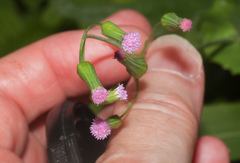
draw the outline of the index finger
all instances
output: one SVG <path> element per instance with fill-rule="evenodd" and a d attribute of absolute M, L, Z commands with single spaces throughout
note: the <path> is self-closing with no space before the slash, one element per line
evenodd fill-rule
<path fill-rule="evenodd" d="M 1 77 L 0 86 L 0 90 L 4 96 L 10 99 L 16 103 L 25 115 L 28 122 L 32 121 L 41 114 L 56 105 L 60 103 L 69 97 L 78 96 L 88 92 L 89 90 L 85 84 L 78 76 L 76 72 L 76 67 L 78 63 L 78 55 L 80 42 L 83 31 L 70 31 L 51 36 L 37 42 L 21 49 L 5 57 L 0 60 L 0 71 Z M 86 59 L 95 63 L 97 67 L 107 63 L 114 67 L 109 68 L 102 66 L 97 72 L 104 85 L 108 86 L 114 83 L 122 81 L 128 78 L 128 76 L 123 67 L 119 64 L 109 62 L 109 59 L 113 57 L 115 49 L 109 45 L 92 39 L 86 42 Z M 142 40 L 144 40 L 150 31 L 150 26 L 147 20 L 139 13 L 129 10 L 125 10 L 116 13 L 108 18 L 106 19 L 112 21 L 119 25 L 132 26 L 131 29 L 136 29 L 142 32 Z M 99 29 L 94 29 L 90 32 L 97 34 L 100 33 Z"/>

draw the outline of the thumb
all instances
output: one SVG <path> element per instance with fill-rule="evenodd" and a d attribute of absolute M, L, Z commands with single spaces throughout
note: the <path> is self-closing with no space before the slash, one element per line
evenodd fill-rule
<path fill-rule="evenodd" d="M 106 151 L 98 160 L 98 162 L 180 162 L 191 162 L 197 137 L 197 133 L 200 117 L 203 99 L 204 81 L 204 76 L 202 60 L 199 54 L 192 45 L 182 38 L 174 35 L 157 38 L 151 45 L 148 51 L 147 60 L 149 68 L 147 72 L 139 81 L 140 90 L 136 101 L 133 105 L 131 110 L 123 121 L 123 123 L 119 129 L 115 130 L 110 138 Z M 121 101 L 114 106 L 114 114 L 122 114 L 129 104 Z M 131 79 L 127 87 L 127 89 L 130 97 L 134 95 L 135 89 L 135 83 Z"/>

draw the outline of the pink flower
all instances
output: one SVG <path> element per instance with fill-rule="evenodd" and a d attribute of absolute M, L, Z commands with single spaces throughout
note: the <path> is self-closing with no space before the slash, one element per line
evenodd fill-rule
<path fill-rule="evenodd" d="M 109 92 L 105 89 L 101 87 L 98 87 L 98 88 L 92 91 L 92 97 L 93 103 L 98 104 L 100 104 L 107 100 L 107 98 L 109 94 Z"/>
<path fill-rule="evenodd" d="M 127 53 L 131 53 L 137 50 L 141 44 L 140 38 L 140 34 L 136 32 L 131 32 L 125 35 L 123 35 L 122 48 L 123 46 L 124 51 L 129 52 Z"/>
<path fill-rule="evenodd" d="M 111 134 L 111 130 L 109 124 L 108 125 L 107 121 L 104 120 L 98 117 L 94 119 L 91 126 L 90 127 L 91 134 L 98 140 L 105 140 L 103 139 L 107 138 L 107 136 Z"/>
<path fill-rule="evenodd" d="M 128 99 L 128 95 L 126 90 L 123 89 L 125 89 L 123 85 L 124 84 L 119 84 L 119 86 L 115 89 L 116 93 L 115 91 L 116 97 L 117 97 L 121 100 L 127 100 Z"/>
<path fill-rule="evenodd" d="M 179 25 L 180 28 L 183 32 L 190 31 L 190 30 L 192 27 L 192 21 L 189 19 L 184 18 L 180 23 L 180 27 Z"/>

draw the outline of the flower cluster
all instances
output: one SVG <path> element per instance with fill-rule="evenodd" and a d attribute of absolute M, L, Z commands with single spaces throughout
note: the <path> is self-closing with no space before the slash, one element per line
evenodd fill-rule
<path fill-rule="evenodd" d="M 115 89 L 115 93 L 116 97 L 120 99 L 121 100 L 127 100 L 128 96 L 127 92 L 124 87 L 123 84 L 119 84 L 119 86 Z"/>
<path fill-rule="evenodd" d="M 125 34 L 127 35 L 123 35 L 122 48 L 123 46 L 124 51 L 129 52 L 127 53 L 132 53 L 138 49 L 140 47 L 141 43 L 140 38 L 140 34 L 136 32 L 131 32 L 129 33 Z"/>
<path fill-rule="evenodd" d="M 192 21 L 188 19 L 184 18 L 180 23 L 179 28 L 180 26 L 180 28 L 183 32 L 190 31 L 190 30 L 192 27 Z"/>
<path fill-rule="evenodd" d="M 94 119 L 91 126 L 90 127 L 90 131 L 93 136 L 98 140 L 102 140 L 106 138 L 107 138 L 107 136 L 111 134 L 111 130 L 109 124 L 108 125 L 107 121 L 104 120 L 98 117 Z"/>
<path fill-rule="evenodd" d="M 90 131 L 91 133 L 96 139 L 101 140 L 102 140 L 108 137 L 111 133 L 111 129 L 113 129 L 118 128 L 121 124 L 122 122 L 121 117 L 120 117 L 117 115 L 113 115 L 111 116 L 105 120 L 101 119 L 102 118 L 97 117 L 93 120 L 92 125 L 90 127 Z"/>
<path fill-rule="evenodd" d="M 140 48 L 141 42 L 141 35 L 137 32 L 126 32 L 121 29 L 115 24 L 110 21 L 106 21 L 104 22 L 89 26 L 83 34 L 82 39 L 80 50 L 79 60 L 80 62 L 77 67 L 77 72 L 83 81 L 84 80 L 89 87 L 91 91 L 91 99 L 95 106 L 99 107 L 99 109 L 102 109 L 103 105 L 109 104 L 115 102 L 119 100 L 128 100 L 128 95 L 122 83 L 115 88 L 108 90 L 104 88 L 97 76 L 94 66 L 89 62 L 85 61 L 84 54 L 84 50 L 85 42 L 88 37 L 94 38 L 111 44 L 117 47 L 118 49 L 115 53 L 114 58 L 116 58 L 121 64 L 125 66 L 128 73 L 135 79 L 136 85 L 136 90 L 135 95 L 132 101 L 128 102 L 129 105 L 125 112 L 120 116 L 116 115 L 113 115 L 104 120 L 98 117 L 94 119 L 90 128 L 90 132 L 96 139 L 101 140 L 105 139 L 111 134 L 111 130 L 119 127 L 122 123 L 122 119 L 129 111 L 132 105 L 135 101 L 137 97 L 138 87 L 138 80 L 147 72 L 148 66 L 145 60 L 145 51 L 148 45 L 152 38 L 153 34 L 155 30 L 151 33 L 149 38 L 145 43 L 143 48 L 140 54 L 136 54 L 136 51 Z M 152 29 L 156 29 L 160 24 L 165 28 L 170 31 L 174 31 L 180 29 L 184 32 L 189 31 L 192 27 L 192 21 L 188 19 L 179 17 L 174 13 L 167 13 L 162 16 L 161 21 Z M 100 26 L 102 33 L 105 37 L 92 35 L 91 36 L 87 34 L 90 28 L 95 26 Z"/>
<path fill-rule="evenodd" d="M 92 97 L 93 103 L 98 104 L 100 104 L 107 100 L 107 98 L 109 94 L 109 92 L 104 88 L 100 87 L 92 91 Z"/>

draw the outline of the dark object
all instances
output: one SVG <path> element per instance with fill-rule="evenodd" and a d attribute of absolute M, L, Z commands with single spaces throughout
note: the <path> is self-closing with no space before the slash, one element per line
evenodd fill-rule
<path fill-rule="evenodd" d="M 48 157 L 50 163 L 91 163 L 95 162 L 98 157 L 104 152 L 106 148 L 107 140 L 100 141 L 95 139 L 90 133 L 89 128 L 95 116 L 88 107 L 81 103 L 77 103 L 65 102 L 61 107 L 57 107 L 51 111 L 48 115 L 46 124 L 47 148 Z"/>

